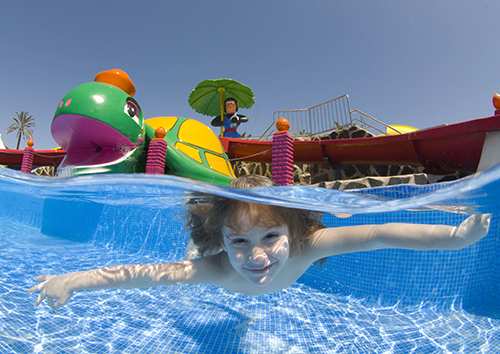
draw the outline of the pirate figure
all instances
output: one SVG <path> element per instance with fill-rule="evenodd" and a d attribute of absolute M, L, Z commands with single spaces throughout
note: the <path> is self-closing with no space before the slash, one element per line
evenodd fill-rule
<path fill-rule="evenodd" d="M 242 138 L 240 134 L 237 132 L 237 128 L 240 124 L 248 121 L 248 117 L 236 113 L 238 108 L 237 100 L 233 98 L 229 98 L 224 101 L 225 113 L 223 119 L 219 116 L 213 119 L 210 125 L 218 127 L 223 126 L 224 130 L 223 137 L 234 138 Z"/>

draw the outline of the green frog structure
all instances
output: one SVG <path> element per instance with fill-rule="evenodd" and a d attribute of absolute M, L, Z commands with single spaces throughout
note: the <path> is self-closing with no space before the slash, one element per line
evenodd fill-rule
<path fill-rule="evenodd" d="M 51 126 L 51 132 L 54 139 L 67 153 L 56 171 L 58 176 L 74 176 L 103 173 L 144 173 L 146 169 L 147 154 L 151 140 L 155 138 L 155 130 L 160 127 L 164 128 L 166 133 L 164 139 L 167 143 L 167 153 L 165 161 L 165 173 L 194 179 L 221 185 L 228 185 L 231 180 L 235 178 L 230 164 L 219 140 L 209 127 L 195 120 L 181 117 L 160 117 L 145 119 L 140 105 L 133 97 L 135 93 L 135 86 L 126 73 L 117 69 L 100 72 L 93 81 L 82 84 L 69 91 L 58 104 Z"/>

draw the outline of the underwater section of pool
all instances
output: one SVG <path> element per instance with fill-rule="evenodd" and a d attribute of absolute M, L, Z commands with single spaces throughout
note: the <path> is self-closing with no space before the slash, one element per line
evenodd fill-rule
<path fill-rule="evenodd" d="M 348 193 L 309 187 L 283 187 L 238 191 L 170 176 L 114 175 L 67 178 L 45 178 L 27 175 L 0 167 L 0 353 L 499 353 L 500 347 L 499 227 L 500 166 L 461 181 L 425 186 L 398 186 L 361 190 Z M 471 212 L 494 213 L 489 235 L 476 244 L 459 251 L 429 251 L 381 250 L 330 257 L 322 268 L 311 267 L 291 288 L 257 297 L 248 297 L 211 286 L 180 285 L 147 289 L 77 291 L 64 308 L 54 312 L 44 303 L 35 309 L 34 303 L 38 295 L 26 291 L 35 284 L 33 277 L 42 274 L 57 274 L 119 264 L 170 262 L 183 259 L 188 238 L 183 229 L 183 204 L 192 192 L 205 192 L 241 199 L 353 216 L 344 219 L 327 213 L 323 220 L 329 227 L 373 223 L 402 222 L 458 225 Z"/>

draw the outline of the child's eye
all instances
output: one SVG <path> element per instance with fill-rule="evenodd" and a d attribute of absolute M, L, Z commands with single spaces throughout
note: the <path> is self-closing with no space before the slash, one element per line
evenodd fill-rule
<path fill-rule="evenodd" d="M 240 244 L 245 242 L 245 239 L 234 239 L 230 242 L 233 244 Z"/>
<path fill-rule="evenodd" d="M 271 239 L 277 237 L 279 237 L 279 234 L 277 233 L 270 233 L 266 235 L 265 238 L 266 239 Z"/>

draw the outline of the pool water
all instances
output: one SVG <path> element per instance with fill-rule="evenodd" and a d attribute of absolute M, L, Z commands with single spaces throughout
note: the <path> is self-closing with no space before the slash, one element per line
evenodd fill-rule
<path fill-rule="evenodd" d="M 262 189 L 236 192 L 229 189 L 167 176 L 127 176 L 123 175 L 52 179 L 25 175 L 1 168 L 0 173 L 0 284 L 0 353 L 380 353 L 496 353 L 500 351 L 500 316 L 498 299 L 499 251 L 498 197 L 500 169 L 494 169 L 462 181 L 430 186 L 394 186 L 347 193 L 303 187 Z M 27 289 L 34 285 L 33 277 L 42 274 L 56 274 L 117 264 L 168 262 L 183 259 L 188 238 L 183 229 L 182 204 L 191 191 L 202 191 L 253 201 L 308 208 L 325 212 L 355 214 L 347 219 L 326 214 L 323 221 L 330 226 L 399 221 L 421 223 L 458 225 L 472 211 L 494 213 L 489 235 L 478 243 L 460 251 L 432 251 L 382 250 L 331 257 L 322 268 L 312 268 L 292 286 L 282 291 L 256 297 L 234 294 L 213 286 L 179 285 L 146 289 L 84 291 L 75 293 L 66 306 L 57 311 L 51 310 L 45 303 L 34 309 L 37 294 L 28 294 Z"/>

